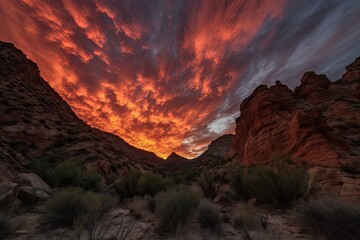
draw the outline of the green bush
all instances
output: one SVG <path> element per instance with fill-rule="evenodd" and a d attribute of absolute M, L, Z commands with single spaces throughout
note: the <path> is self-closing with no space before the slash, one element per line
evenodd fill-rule
<path fill-rule="evenodd" d="M 126 199 L 135 196 L 139 180 L 141 176 L 141 172 L 135 169 L 130 169 L 129 171 L 125 173 L 123 177 L 116 181 L 115 182 L 115 188 L 118 195 L 120 199 Z"/>
<path fill-rule="evenodd" d="M 149 172 L 144 172 L 140 178 L 137 190 L 140 195 L 144 195 L 148 194 L 151 196 L 153 196 L 157 193 L 165 189 L 166 185 L 166 180 L 162 175 Z"/>
<path fill-rule="evenodd" d="M 77 187 L 81 187 L 87 190 L 96 190 L 101 179 L 100 175 L 94 172 L 86 173 L 74 162 L 69 161 L 65 161 L 57 166 L 52 174 L 54 177 L 54 182 L 55 186 L 62 187 L 70 187 L 68 186 Z"/>
<path fill-rule="evenodd" d="M 85 173 L 83 178 L 81 186 L 86 190 L 91 190 L 93 191 L 98 189 L 100 180 L 101 180 L 101 176 L 98 173 L 94 172 L 87 172 L 89 173 Z"/>
<path fill-rule="evenodd" d="M 331 240 L 343 240 L 341 239 L 354 240 L 359 239 L 360 233 L 360 208 L 336 199 L 330 198 L 322 198 L 320 199 L 311 199 L 307 202 L 303 202 L 296 207 L 296 212 L 301 223 L 304 227 L 312 229 L 319 235 Z"/>
<path fill-rule="evenodd" d="M 277 208 L 286 208 L 291 206 L 298 200 L 306 195 L 308 188 L 308 177 L 307 172 L 303 169 L 295 169 L 282 160 L 278 160 L 273 162 L 270 166 L 257 166 L 246 169 L 246 171 L 240 167 L 231 170 L 229 176 L 230 185 L 237 196 L 245 202 L 252 197 L 255 197 L 257 203 L 263 203 L 270 204 Z"/>
<path fill-rule="evenodd" d="M 86 192 L 79 188 L 67 188 L 61 190 L 53 195 L 46 203 L 47 215 L 49 222 L 56 226 L 65 227 L 71 227 L 77 219 L 82 218 L 89 215 L 101 215 L 106 209 L 112 205 L 112 200 L 104 195 L 99 194 L 91 192 Z"/>
<path fill-rule="evenodd" d="M 230 184 L 237 197 L 245 202 L 250 198 L 250 191 L 248 183 L 249 179 L 249 175 L 245 175 L 245 172 L 241 166 L 237 166 L 239 167 L 232 168 L 228 176 Z"/>
<path fill-rule="evenodd" d="M 183 227 L 187 222 L 191 214 L 193 209 L 195 209 L 198 203 L 198 198 L 197 194 L 193 192 L 187 187 L 182 186 L 178 186 L 167 191 L 159 194 L 156 199 L 156 213 L 160 220 L 159 223 L 159 230 L 163 233 L 168 233 L 173 234 L 177 231 L 179 227 Z"/>
<path fill-rule="evenodd" d="M 304 196 L 307 191 L 308 176 L 306 171 L 301 169 L 284 169 L 268 167 L 259 167 L 251 173 L 253 177 L 249 183 L 252 195 L 255 197 L 258 203 L 267 203 L 272 205 L 277 208 L 286 208 L 292 206 L 296 200 L 298 200 Z"/>
<path fill-rule="evenodd" d="M 53 176 L 50 170 L 51 168 L 50 164 L 39 159 L 35 159 L 30 162 L 29 166 L 28 166 L 31 171 L 32 172 L 36 174 L 43 180 L 48 184 L 52 186 L 54 181 L 53 180 Z"/>
<path fill-rule="evenodd" d="M 175 184 L 173 185 L 186 184 L 190 184 L 196 180 L 196 179 L 199 175 L 199 173 L 195 171 L 181 171 L 183 172 L 179 172 L 173 173 L 168 176 L 170 180 Z"/>
<path fill-rule="evenodd" d="M 221 234 L 222 232 L 222 222 L 221 220 L 219 211 L 216 205 L 210 202 L 209 200 L 203 199 L 200 203 L 198 207 L 198 221 L 201 227 L 205 228 L 216 234 Z"/>
<path fill-rule="evenodd" d="M 77 186 L 81 185 L 84 177 L 84 174 L 81 168 L 73 162 L 69 161 L 65 161 L 58 165 L 55 169 L 53 175 L 56 186 L 61 187 L 73 186 Z"/>
<path fill-rule="evenodd" d="M 12 231 L 12 225 L 9 218 L 4 214 L 2 213 L 0 213 L 0 240 L 4 240 L 7 239 L 10 235 Z"/>

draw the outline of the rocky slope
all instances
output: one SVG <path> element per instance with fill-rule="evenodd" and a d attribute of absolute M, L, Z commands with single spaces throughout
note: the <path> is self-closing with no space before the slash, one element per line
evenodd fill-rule
<path fill-rule="evenodd" d="M 236 160 L 246 165 L 270 162 L 273 156 L 291 156 L 295 163 L 305 164 L 316 179 L 312 179 L 320 192 L 334 191 L 341 197 L 360 202 L 360 85 L 360 57 L 355 62 L 346 67 L 347 71 L 340 80 L 332 82 L 324 75 L 318 75 L 313 72 L 306 72 L 301 80 L 301 84 L 293 90 L 277 81 L 275 85 L 268 87 L 264 85 L 259 86 L 240 106 L 241 115 L 236 120 L 236 131 L 234 143 L 234 148 L 239 152 Z"/>
<path fill-rule="evenodd" d="M 37 65 L 30 60 L 19 50 L 9 43 L 0 42 L 0 174 L 0 178 L 9 178 L 20 172 L 24 172 L 31 161 L 39 161 L 51 167 L 65 160 L 71 160 L 79 162 L 88 168 L 96 168 L 106 174 L 115 173 L 125 166 L 134 166 L 140 169 L 161 169 L 164 161 L 152 153 L 138 149 L 128 144 L 122 139 L 116 136 L 90 127 L 77 117 L 68 105 L 41 77 Z"/>

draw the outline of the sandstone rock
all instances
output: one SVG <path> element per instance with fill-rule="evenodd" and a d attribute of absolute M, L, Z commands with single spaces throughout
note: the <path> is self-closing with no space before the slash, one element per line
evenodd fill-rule
<path fill-rule="evenodd" d="M 0 209 L 9 207 L 14 202 L 18 195 L 19 191 L 19 186 L 17 183 L 11 182 L 4 182 L 0 183 Z"/>
<path fill-rule="evenodd" d="M 34 188 L 35 189 L 42 190 L 46 192 L 50 192 L 52 191 L 51 189 L 46 182 L 45 182 L 37 175 L 33 173 L 23 173 L 14 177 L 13 181 L 17 183 L 21 186 Z"/>
<path fill-rule="evenodd" d="M 51 189 L 40 177 L 33 173 L 22 173 L 24 174 L 20 174 L 13 179 L 14 182 L 18 183 L 20 187 L 19 189 L 19 193 L 18 197 L 19 199 L 27 202 L 30 201 L 44 200 L 50 197 Z"/>
<path fill-rule="evenodd" d="M 346 81 L 360 80 L 360 57 L 358 57 L 355 61 L 355 62 L 346 67 L 347 72 L 343 75 L 343 79 Z"/>
<path fill-rule="evenodd" d="M 238 153 L 236 160 L 245 165 L 249 165 L 257 163 L 269 163 L 274 155 L 281 157 L 290 156 L 295 162 L 304 164 L 309 168 L 317 167 L 314 171 L 319 174 L 315 189 L 321 193 L 334 192 L 337 196 L 350 199 L 357 199 L 357 190 L 359 186 L 357 180 L 360 173 L 360 146 L 359 142 L 360 130 L 360 79 L 358 75 L 360 68 L 360 57 L 355 62 L 347 67 L 347 72 L 340 81 L 332 82 L 324 75 L 318 75 L 313 72 L 306 72 L 301 80 L 301 84 L 292 91 L 278 81 L 274 86 L 268 87 L 264 85 L 259 86 L 240 106 L 241 115 L 236 120 L 236 133 L 234 139 L 234 147 Z M 350 184 L 343 184 L 343 176 L 348 173 L 355 174 Z"/>

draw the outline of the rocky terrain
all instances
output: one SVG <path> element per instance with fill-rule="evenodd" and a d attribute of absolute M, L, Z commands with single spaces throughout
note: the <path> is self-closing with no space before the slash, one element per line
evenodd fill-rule
<path fill-rule="evenodd" d="M 245 165 L 270 162 L 273 156 L 290 156 L 294 163 L 305 165 L 316 178 L 318 190 L 335 192 L 338 196 L 353 201 L 360 201 L 360 111 L 360 57 L 355 62 L 346 67 L 346 72 L 340 80 L 332 82 L 324 75 L 318 75 L 313 72 L 306 72 L 301 80 L 301 84 L 292 91 L 286 86 L 277 81 L 275 85 L 268 87 L 264 85 L 259 86 L 248 98 L 243 101 L 240 107 L 241 115 L 236 120 L 236 130 L 234 146 L 238 152 L 237 161 Z"/>

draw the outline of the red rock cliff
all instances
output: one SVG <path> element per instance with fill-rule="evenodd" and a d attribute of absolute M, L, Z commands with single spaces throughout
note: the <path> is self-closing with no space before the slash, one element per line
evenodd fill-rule
<path fill-rule="evenodd" d="M 274 86 L 268 87 L 264 85 L 259 86 L 240 106 L 241 116 L 236 119 L 236 133 L 234 139 L 234 147 L 238 153 L 236 161 L 240 161 L 245 165 L 270 162 L 273 155 L 280 156 L 290 155 L 294 161 L 306 164 L 316 191 L 323 194 L 333 193 L 344 199 L 355 202 L 360 202 L 360 61 L 358 57 L 355 62 L 346 67 L 347 71 L 340 80 L 332 82 L 324 75 L 318 75 L 313 72 L 306 72 L 301 80 L 301 84 L 293 91 L 278 81 Z"/>

